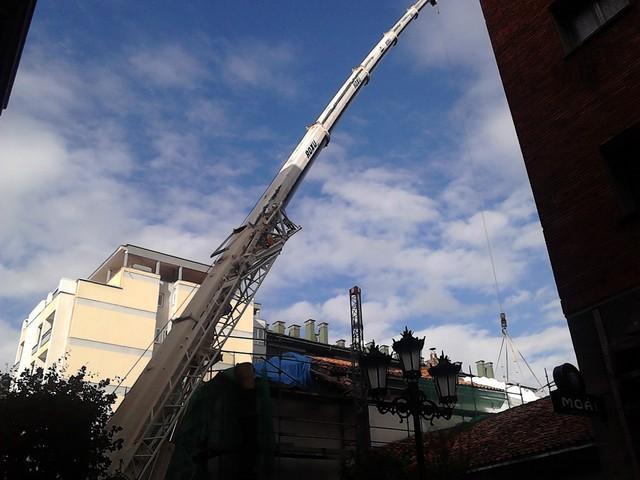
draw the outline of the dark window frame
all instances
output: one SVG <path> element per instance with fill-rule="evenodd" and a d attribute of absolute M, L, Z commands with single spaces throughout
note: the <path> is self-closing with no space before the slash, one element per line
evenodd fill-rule
<path fill-rule="evenodd" d="M 601 144 L 600 151 L 605 163 L 606 168 L 617 190 L 623 221 L 638 217 L 640 213 L 640 181 L 634 183 L 634 179 L 640 180 L 640 139 L 640 124 L 640 119 Z M 633 164 L 634 160 L 637 164 Z"/>
<path fill-rule="evenodd" d="M 601 11 L 599 3 L 603 0 L 554 0 L 549 7 L 549 8 L 565 51 L 565 55 L 568 56 L 579 48 L 614 22 L 629 9 L 633 6 L 636 0 L 626 0 L 627 4 L 608 18 L 599 18 L 600 23 L 595 30 L 582 39 L 574 39 L 569 32 L 569 26 L 568 22 L 571 8 L 575 9 L 578 4 L 586 5 L 587 4 L 593 4 L 597 5 L 597 9 Z"/>

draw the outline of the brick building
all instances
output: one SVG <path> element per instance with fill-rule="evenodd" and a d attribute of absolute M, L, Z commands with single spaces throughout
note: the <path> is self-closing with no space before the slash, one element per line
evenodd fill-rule
<path fill-rule="evenodd" d="M 4 0 L 0 5 L 0 116 L 7 107 L 25 42 L 37 0 Z"/>
<path fill-rule="evenodd" d="M 640 379 L 640 210 L 640 6 L 635 0 L 524 0 L 516 2 L 480 0 L 518 136 L 541 221 L 564 313 L 567 318 L 579 365 L 590 393 L 603 396 L 608 420 L 594 419 L 594 428 L 607 478 L 639 478 L 640 431 L 632 426 L 640 424 L 640 404 L 636 393 Z"/>

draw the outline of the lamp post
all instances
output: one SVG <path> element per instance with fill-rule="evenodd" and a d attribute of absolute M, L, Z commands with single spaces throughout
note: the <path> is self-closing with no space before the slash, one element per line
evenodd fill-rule
<path fill-rule="evenodd" d="M 425 480 L 424 448 L 422 438 L 421 419 L 423 418 L 433 424 L 434 419 L 439 418 L 450 419 L 457 400 L 457 376 L 461 369 L 461 362 L 452 363 L 444 353 L 438 358 L 438 364 L 429 368 L 429 375 L 433 378 L 440 405 L 428 399 L 419 388 L 419 381 L 421 377 L 420 354 L 424 345 L 424 340 L 413 336 L 412 332 L 406 326 L 400 341 L 393 341 L 393 349 L 398 355 L 404 378 L 407 382 L 407 387 L 401 394 L 390 401 L 386 401 L 388 367 L 391 362 L 391 356 L 385 354 L 373 343 L 368 353 L 361 355 L 360 364 L 368 381 L 369 395 L 381 414 L 390 413 L 399 417 L 401 423 L 410 416 L 413 416 L 415 438 L 416 458 L 420 479 Z"/>

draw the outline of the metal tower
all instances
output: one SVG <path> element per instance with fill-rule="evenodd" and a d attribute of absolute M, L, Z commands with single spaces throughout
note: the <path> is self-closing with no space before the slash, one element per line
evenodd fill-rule
<path fill-rule="evenodd" d="M 352 379 L 353 397 L 356 410 L 356 456 L 360 457 L 369 450 L 371 441 L 370 436 L 369 418 L 367 392 L 364 382 L 363 373 L 359 366 L 359 358 L 364 350 L 364 342 L 361 299 L 361 290 L 357 285 L 349 289 L 350 301 L 351 327 L 352 339 L 351 348 L 352 370 Z"/>
<path fill-rule="evenodd" d="M 363 332 L 362 316 L 361 297 L 361 290 L 357 285 L 349 289 L 350 299 L 351 326 L 352 338 L 351 349 L 353 354 L 355 354 L 356 358 L 359 353 L 363 352 L 364 341 Z"/>

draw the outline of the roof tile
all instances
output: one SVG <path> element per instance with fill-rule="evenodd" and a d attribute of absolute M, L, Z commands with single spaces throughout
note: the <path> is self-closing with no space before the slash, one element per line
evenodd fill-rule
<path fill-rule="evenodd" d="M 589 418 L 554 413 L 550 398 L 546 397 L 493 415 L 459 430 L 453 429 L 443 432 L 433 432 L 425 435 L 425 443 L 433 441 L 435 436 L 449 432 L 449 449 L 458 453 L 470 469 L 491 465 L 576 446 L 591 444 L 594 441 Z M 387 445 L 384 449 L 415 464 L 414 439 L 410 438 Z"/>

